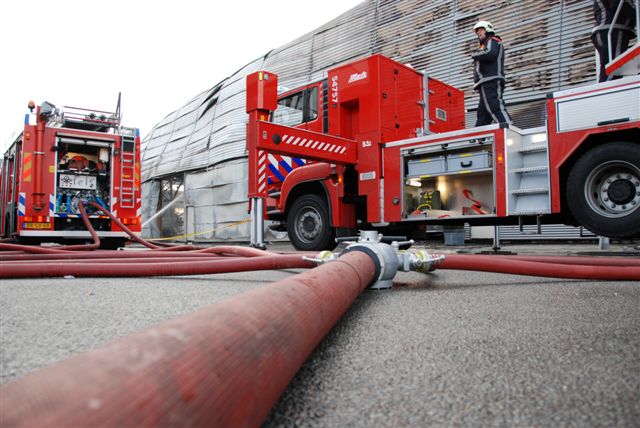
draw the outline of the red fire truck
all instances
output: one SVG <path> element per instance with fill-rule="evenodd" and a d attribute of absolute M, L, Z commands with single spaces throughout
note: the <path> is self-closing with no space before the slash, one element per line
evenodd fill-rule
<path fill-rule="evenodd" d="M 503 124 L 464 129 L 464 102 L 462 92 L 379 54 L 329 70 L 327 79 L 277 96 L 277 75 L 262 71 L 247 76 L 247 144 L 249 159 L 249 194 L 253 218 L 252 245 L 261 246 L 263 218 L 276 222 L 273 227 L 288 231 L 292 244 L 302 250 L 334 249 L 336 234 L 356 228 L 391 229 L 406 234 L 425 224 L 509 224 L 526 221 L 582 225 L 600 236 L 629 237 L 640 235 L 640 75 L 551 93 L 546 101 L 547 123 L 543 128 L 523 129 Z"/>
<path fill-rule="evenodd" d="M 25 115 L 24 129 L 7 149 L 2 162 L 0 207 L 1 211 L 0 236 L 7 238 L 12 237 L 24 242 L 59 242 L 91 238 L 79 214 L 78 203 L 95 202 L 110 212 L 134 232 L 140 233 L 141 200 L 140 195 L 140 141 L 138 129 L 120 126 L 119 102 L 115 113 L 71 107 L 56 108 L 53 104 L 45 102 L 34 111 L 35 105 L 29 102 L 30 113 Z M 99 210 L 88 206 L 86 210 L 104 248 L 124 245 L 127 234 Z"/>

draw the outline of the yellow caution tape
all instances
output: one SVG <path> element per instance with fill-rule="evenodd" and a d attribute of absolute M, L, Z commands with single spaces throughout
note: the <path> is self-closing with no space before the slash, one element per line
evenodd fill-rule
<path fill-rule="evenodd" d="M 194 233 L 190 234 L 180 235 L 169 237 L 160 238 L 146 239 L 151 242 L 156 241 L 175 240 L 204 234 L 213 232 L 215 233 L 216 231 L 237 226 L 246 223 L 251 222 L 251 218 L 244 220 L 210 230 Z"/>

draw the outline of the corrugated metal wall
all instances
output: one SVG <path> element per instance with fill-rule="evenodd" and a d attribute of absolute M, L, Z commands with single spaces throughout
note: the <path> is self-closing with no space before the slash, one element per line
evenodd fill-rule
<path fill-rule="evenodd" d="M 593 22 L 591 0 L 506 0 L 490 2 L 475 0 L 371 0 L 366 1 L 321 27 L 290 42 L 249 63 L 233 75 L 198 95 L 156 125 L 143 142 L 142 165 L 142 178 L 145 183 L 171 174 L 200 171 L 230 160 L 245 157 L 245 75 L 261 68 L 278 73 L 280 85 L 292 88 L 307 82 L 321 79 L 329 68 L 374 53 L 379 53 L 408 64 L 465 91 L 468 127 L 474 123 L 477 96 L 472 87 L 472 62 L 469 56 L 478 43 L 471 27 L 480 19 L 491 21 L 504 42 L 506 53 L 505 63 L 507 76 L 505 100 L 516 125 L 525 128 L 543 125 L 545 120 L 543 100 L 548 92 L 595 81 L 594 51 L 589 38 Z M 245 179 L 238 181 L 238 186 L 247 186 Z"/>

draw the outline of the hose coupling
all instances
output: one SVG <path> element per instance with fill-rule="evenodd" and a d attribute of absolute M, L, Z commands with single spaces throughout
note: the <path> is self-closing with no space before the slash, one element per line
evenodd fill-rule
<path fill-rule="evenodd" d="M 440 261 L 445 259 L 445 255 L 436 255 L 430 254 L 425 248 L 411 252 L 400 252 L 398 255 L 400 270 L 405 272 L 414 271 L 425 273 L 435 270 Z"/>

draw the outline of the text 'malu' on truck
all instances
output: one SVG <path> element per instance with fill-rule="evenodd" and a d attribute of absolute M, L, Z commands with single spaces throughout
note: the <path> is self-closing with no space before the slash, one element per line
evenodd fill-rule
<path fill-rule="evenodd" d="M 599 235 L 610 237 L 633 237 L 640 234 L 640 75 L 553 93 L 547 97 L 547 126 L 527 130 L 504 124 L 464 129 L 464 99 L 461 91 L 379 54 L 329 70 L 327 79 L 277 96 L 277 76 L 263 70 L 247 76 L 249 190 L 255 222 L 263 218 L 277 222 L 275 226 L 287 231 L 294 246 L 302 250 L 334 249 L 336 233 L 352 235 L 355 228 L 370 228 L 410 235 L 424 224 L 454 224 L 491 225 L 535 221 L 581 225 Z"/>
<path fill-rule="evenodd" d="M 85 241 L 92 239 L 81 218 L 77 203 L 95 202 L 110 212 L 135 233 L 140 233 L 141 224 L 140 173 L 140 141 L 138 129 L 120 126 L 119 102 L 115 113 L 71 107 L 58 108 L 46 101 L 34 113 L 35 104 L 29 103 L 30 113 L 25 115 L 24 128 L 5 153 L 2 161 L 0 206 L 1 210 L 0 235 L 27 243 Z M 87 206 L 85 210 L 105 249 L 124 245 L 128 235 L 109 218 L 95 208 Z"/>

